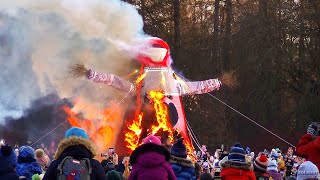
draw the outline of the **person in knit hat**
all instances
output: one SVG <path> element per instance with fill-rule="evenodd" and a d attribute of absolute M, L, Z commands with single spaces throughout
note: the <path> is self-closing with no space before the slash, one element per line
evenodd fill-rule
<path fill-rule="evenodd" d="M 228 155 L 228 158 L 224 161 L 220 161 L 220 165 L 222 169 L 220 173 L 221 178 L 225 180 L 256 180 L 255 174 L 254 173 L 251 168 L 252 164 L 250 162 L 246 162 L 245 157 L 246 153 L 239 143 L 236 143 L 232 148 Z"/>
<path fill-rule="evenodd" d="M 175 175 L 177 178 L 177 180 L 194 180 L 196 179 L 196 175 L 194 163 L 189 159 L 187 157 L 187 150 L 185 144 L 183 143 L 183 139 L 178 139 L 176 143 L 171 147 L 171 155 L 170 162 Z"/>
<path fill-rule="evenodd" d="M 132 170 L 128 180 L 165 180 L 163 179 L 170 180 L 175 180 L 176 178 L 169 162 L 170 154 L 168 150 L 163 146 L 162 146 L 160 138 L 156 136 L 150 135 L 144 139 L 142 144 L 133 151 L 130 157 L 130 162 L 132 166 Z"/>
<path fill-rule="evenodd" d="M 117 171 L 113 170 L 110 171 L 106 174 L 107 180 L 121 180 L 122 179 L 120 175 Z"/>
<path fill-rule="evenodd" d="M 19 150 L 18 163 L 16 169 L 17 173 L 20 177 L 24 177 L 27 179 L 31 180 L 33 175 L 36 174 L 41 174 L 42 172 L 41 168 L 39 163 L 36 162 L 34 150 L 32 147 L 28 146 L 23 146 L 19 148 Z"/>
<path fill-rule="evenodd" d="M 297 180 L 319 180 L 320 178 L 319 174 L 319 170 L 316 165 L 309 161 L 305 161 L 307 162 L 302 163 L 299 168 L 297 174 Z"/>
<path fill-rule="evenodd" d="M 17 165 L 17 157 L 11 146 L 5 145 L 0 147 L 0 179 L 7 180 L 18 180 L 19 178 L 19 177 L 16 172 L 15 169 Z"/>
<path fill-rule="evenodd" d="M 49 167 L 50 161 L 50 160 L 49 156 L 45 153 L 43 149 L 40 148 L 35 151 L 35 156 L 36 160 L 41 166 L 43 172 L 45 172 L 48 167 Z"/>
<path fill-rule="evenodd" d="M 267 173 L 271 176 L 273 180 L 282 180 L 282 176 L 278 171 L 278 166 L 276 161 L 274 160 L 270 160 L 272 161 L 269 161 L 267 168 Z"/>
<path fill-rule="evenodd" d="M 77 127 L 73 127 L 67 130 L 65 134 L 65 138 L 59 143 L 54 159 L 49 166 L 42 180 L 57 180 L 57 169 L 59 165 L 65 157 L 69 156 L 77 159 L 81 159 L 86 158 L 90 160 L 90 164 L 92 169 L 92 171 L 90 175 L 91 179 L 100 180 L 105 180 L 106 176 L 103 168 L 99 161 L 92 159 L 97 155 L 95 150 L 94 145 L 88 138 L 88 136 L 84 130 Z"/>
<path fill-rule="evenodd" d="M 270 175 L 267 173 L 265 172 L 267 172 L 268 160 L 266 156 L 267 155 L 262 154 L 256 158 L 253 164 L 254 170 L 255 175 L 257 179 L 262 179 L 269 180 Z"/>
<path fill-rule="evenodd" d="M 300 139 L 299 143 L 297 146 L 296 152 L 298 157 L 299 156 L 305 158 L 313 163 L 320 169 L 320 157 L 319 153 L 320 145 L 320 134 L 316 134 L 316 133 L 320 133 L 320 131 L 316 131 L 320 128 L 318 125 L 318 127 L 314 124 L 310 124 L 307 130 L 307 133 L 303 135 Z"/>

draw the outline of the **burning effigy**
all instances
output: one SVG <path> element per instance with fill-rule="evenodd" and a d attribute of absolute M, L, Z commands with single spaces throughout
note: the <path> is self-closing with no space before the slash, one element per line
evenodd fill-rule
<path fill-rule="evenodd" d="M 173 142 L 173 132 L 177 130 L 185 140 L 189 154 L 192 156 L 194 150 L 186 123 L 186 117 L 182 103 L 181 96 L 207 93 L 218 89 L 223 85 L 231 86 L 235 84 L 232 74 L 226 73 L 219 79 L 212 79 L 201 81 L 195 81 L 191 82 L 185 80 L 176 73 L 171 67 L 172 60 L 170 54 L 170 49 L 168 44 L 160 38 L 152 37 L 146 38 L 147 45 L 137 54 L 136 58 L 141 64 L 141 68 L 140 73 L 135 82 L 130 82 L 113 74 L 107 73 L 100 73 L 91 69 L 87 69 L 84 65 L 78 64 L 74 65 L 71 69 L 73 76 L 86 76 L 87 79 L 97 83 L 103 83 L 124 92 L 128 95 L 136 97 L 135 113 L 132 119 L 125 119 L 126 123 L 125 138 L 127 148 L 131 151 L 138 147 L 144 137 L 151 134 L 156 135 L 160 132 L 166 132 L 170 141 Z"/>

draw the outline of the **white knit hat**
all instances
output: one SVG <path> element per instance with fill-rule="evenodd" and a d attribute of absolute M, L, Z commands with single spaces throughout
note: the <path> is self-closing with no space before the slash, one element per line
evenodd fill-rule
<path fill-rule="evenodd" d="M 297 174 L 297 180 L 304 180 L 310 178 L 319 178 L 319 171 L 316 165 L 309 161 L 305 161 L 307 162 L 302 163 L 299 168 Z"/>
<path fill-rule="evenodd" d="M 267 168 L 267 171 L 278 171 L 277 166 L 278 168 L 278 166 L 275 160 L 271 160 L 273 161 L 269 161 Z"/>

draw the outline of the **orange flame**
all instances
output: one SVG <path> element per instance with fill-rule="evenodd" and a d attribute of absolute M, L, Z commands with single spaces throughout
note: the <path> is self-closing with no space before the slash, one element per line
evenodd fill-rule
<path fill-rule="evenodd" d="M 149 95 L 151 100 L 152 100 L 153 104 L 156 114 L 156 118 L 158 125 L 153 125 L 151 129 L 153 135 L 156 134 L 161 128 L 164 132 L 165 131 L 169 132 L 169 136 L 171 143 L 173 140 L 173 138 L 172 127 L 171 127 L 169 122 L 167 121 L 169 120 L 168 115 L 168 109 L 164 102 L 163 101 L 164 97 L 165 97 L 163 93 L 161 92 L 154 91 L 150 91 Z"/>
<path fill-rule="evenodd" d="M 139 141 L 140 135 L 142 131 L 141 128 L 141 124 L 143 115 L 144 114 L 140 113 L 137 118 L 133 121 L 131 125 L 128 126 L 129 131 L 125 134 L 125 140 L 128 144 L 127 147 L 132 150 L 136 149 L 139 145 Z"/>
<path fill-rule="evenodd" d="M 90 138 L 97 147 L 97 149 L 99 153 L 106 152 L 106 151 L 109 147 L 113 147 L 117 136 L 117 132 L 119 125 L 120 121 L 122 124 L 121 117 L 121 108 L 114 109 L 106 108 L 101 113 L 96 115 L 102 117 L 101 119 L 89 119 L 85 117 L 83 117 L 83 114 L 77 113 L 75 113 L 72 108 L 71 110 L 69 107 L 63 107 L 63 108 L 67 115 L 67 119 L 70 125 L 72 126 L 79 127 L 85 130 Z M 87 113 L 90 114 L 90 112 Z"/>

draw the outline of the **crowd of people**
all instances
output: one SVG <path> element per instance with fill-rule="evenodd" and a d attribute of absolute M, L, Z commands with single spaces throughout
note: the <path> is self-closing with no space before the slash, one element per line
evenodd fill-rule
<path fill-rule="evenodd" d="M 97 156 L 95 149 L 95 145 L 89 139 L 87 134 L 83 129 L 75 127 L 70 128 L 65 134 L 65 138 L 60 141 L 52 158 L 43 146 L 35 150 L 29 146 L 22 146 L 17 149 L 5 144 L 1 145 L 0 154 L 0 180 L 16 180 L 20 179 L 29 180 L 80 180 L 84 179 L 109 180 L 198 180 L 210 180 L 214 179 L 233 180 L 289 180 L 293 179 L 302 180 L 315 180 L 319 179 L 320 158 L 320 138 L 318 133 L 318 127 L 311 125 L 308 128 L 307 133 L 302 136 L 296 149 L 290 148 L 284 153 L 278 148 L 267 150 L 257 153 L 252 152 L 249 147 L 243 148 L 240 143 L 235 143 L 227 152 L 223 147 L 210 154 L 204 144 L 198 153 L 195 152 L 198 161 L 189 158 L 186 146 L 182 138 L 177 138 L 172 145 L 162 143 L 159 137 L 151 135 L 146 137 L 138 148 L 133 151 L 129 157 L 124 157 L 122 161 L 118 164 L 118 155 L 113 151 L 106 155 L 106 159 L 100 162 L 94 158 Z"/>

